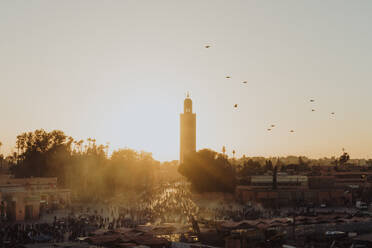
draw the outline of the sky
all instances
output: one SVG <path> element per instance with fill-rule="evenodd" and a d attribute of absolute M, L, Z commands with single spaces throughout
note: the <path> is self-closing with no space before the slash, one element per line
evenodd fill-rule
<path fill-rule="evenodd" d="M 371 158 L 372 152 L 372 69 L 372 1 L 322 0 L 301 1 L 291 0 L 250 0 L 189 0 L 149 1 L 135 0 L 71 0 L 61 1 L 39 0 L 2 0 L 0 6 L 0 139 L 3 144 L 0 152 L 9 153 L 14 149 L 16 137 L 20 133 L 42 128 L 48 131 L 58 129 L 77 139 L 95 138 L 99 144 L 110 143 L 111 150 L 125 147 L 152 152 L 155 159 L 163 161 L 179 159 L 179 145 L 180 117 L 186 92 L 190 92 L 197 118 L 197 149 L 210 148 L 219 151 L 225 145 L 229 155 L 234 149 L 238 156 L 273 156 L 302 155 L 314 158 L 340 156 L 343 147 L 354 158 Z M 272 124 L 276 126 L 270 131 L 266 130 Z"/>

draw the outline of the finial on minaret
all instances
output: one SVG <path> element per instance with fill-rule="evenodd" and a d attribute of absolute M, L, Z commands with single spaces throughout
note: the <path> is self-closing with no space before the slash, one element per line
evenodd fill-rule
<path fill-rule="evenodd" d="M 187 98 L 191 97 L 190 96 L 189 92 L 187 92 Z"/>

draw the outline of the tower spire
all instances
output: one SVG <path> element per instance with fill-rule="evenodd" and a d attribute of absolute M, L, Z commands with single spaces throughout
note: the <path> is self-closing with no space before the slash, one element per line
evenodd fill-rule
<path fill-rule="evenodd" d="M 186 156 L 196 151 L 196 115 L 192 110 L 192 101 L 190 97 L 190 93 L 188 91 L 186 97 L 184 100 L 184 111 L 181 115 L 180 122 L 181 126 L 180 131 L 180 163 L 183 163 Z"/>

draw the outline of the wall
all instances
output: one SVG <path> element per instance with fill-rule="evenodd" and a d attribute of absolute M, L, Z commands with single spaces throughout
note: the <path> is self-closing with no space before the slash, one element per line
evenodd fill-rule
<path fill-rule="evenodd" d="M 275 190 L 255 189 L 250 187 L 244 186 L 238 186 L 235 193 L 235 197 L 240 203 L 246 204 L 249 202 L 256 202 L 264 204 L 268 207 L 283 206 L 290 206 L 297 202 L 302 202 L 306 204 L 311 203 L 318 204 L 326 203 L 332 206 L 344 206 L 346 201 L 351 201 L 351 194 L 345 194 L 344 189 L 334 189 L 312 190 L 297 190 L 293 189 L 289 190 L 285 190 L 281 189 Z"/>

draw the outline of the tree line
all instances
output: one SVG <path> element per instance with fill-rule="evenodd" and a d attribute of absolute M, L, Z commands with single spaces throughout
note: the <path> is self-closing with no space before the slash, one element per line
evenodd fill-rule
<path fill-rule="evenodd" d="M 350 155 L 345 151 L 337 158 L 325 159 L 309 159 L 303 156 L 271 157 L 273 158 L 255 157 L 242 157 L 237 159 L 228 157 L 225 153 L 225 149 L 220 153 L 207 149 L 188 154 L 185 158 L 184 162 L 179 166 L 179 172 L 191 182 L 194 189 L 200 192 L 210 192 L 214 191 L 223 192 L 233 192 L 237 184 L 249 184 L 249 177 L 256 175 L 271 174 L 279 172 L 292 174 L 313 175 L 319 175 L 321 170 L 319 166 L 329 166 L 329 169 L 349 171 L 358 167 L 355 163 L 349 163 L 350 159 Z M 360 170 L 368 170 L 372 169 L 372 160 L 368 160 L 364 166 L 358 166 Z M 329 160 L 331 163 L 323 163 L 324 160 Z"/>
<path fill-rule="evenodd" d="M 321 159 L 317 160 L 293 156 L 278 158 L 253 157 L 229 158 L 224 151 L 220 153 L 209 149 L 203 149 L 191 154 L 178 166 L 176 161 L 160 163 L 153 158 L 151 153 L 129 149 L 116 149 L 109 157 L 108 150 L 108 145 L 97 144 L 95 139 L 89 138 L 85 140 L 76 140 L 59 130 L 48 132 L 42 129 L 31 132 L 26 132 L 17 136 L 15 148 L 15 152 L 6 157 L 0 154 L 0 164 L 2 169 L 5 163 L 10 167 L 11 173 L 17 178 L 30 177 L 58 177 L 59 187 L 70 188 L 76 197 L 83 200 L 105 199 L 130 190 L 139 191 L 147 189 L 153 186 L 159 174 L 177 179 L 176 170 L 188 180 L 196 191 L 203 192 L 234 192 L 236 184 L 243 184 L 249 176 L 270 173 L 274 171 L 304 174 L 316 174 L 316 165 L 323 165 Z M 351 160 L 349 154 L 345 152 L 338 158 L 333 158 L 328 165 L 341 169 L 352 165 L 347 162 Z M 370 162 L 372 168 L 372 161 L 368 160 L 367 166 Z"/>
<path fill-rule="evenodd" d="M 152 154 L 144 151 L 138 152 L 131 149 L 117 149 L 108 157 L 108 145 L 97 144 L 95 139 L 88 138 L 87 140 L 75 140 L 59 130 L 48 132 L 42 129 L 38 129 L 33 132 L 26 132 L 17 136 L 16 143 L 16 151 L 5 159 L 9 165 L 11 173 L 17 178 L 30 177 L 58 177 L 58 186 L 64 188 L 70 188 L 76 197 L 80 199 L 89 201 L 108 198 L 127 190 L 142 190 L 150 186 L 153 181 L 154 172 L 160 163 L 152 158 Z"/>

